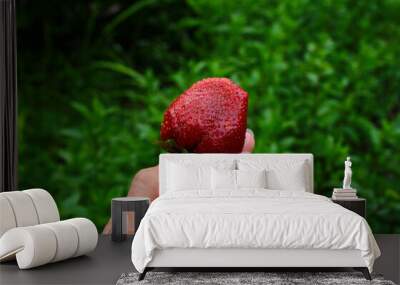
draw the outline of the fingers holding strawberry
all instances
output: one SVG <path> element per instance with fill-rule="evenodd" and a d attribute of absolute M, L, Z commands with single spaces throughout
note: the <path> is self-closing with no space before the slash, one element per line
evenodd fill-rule
<path fill-rule="evenodd" d="M 246 132 L 245 137 L 245 141 L 243 146 L 242 153 L 249 153 L 253 152 L 255 145 L 255 139 L 253 131 L 251 129 L 247 129 Z"/>

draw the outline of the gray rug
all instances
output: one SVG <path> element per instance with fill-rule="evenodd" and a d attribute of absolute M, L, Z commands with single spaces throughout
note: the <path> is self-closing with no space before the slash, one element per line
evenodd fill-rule
<path fill-rule="evenodd" d="M 216 285 L 220 284 L 224 285 L 239 284 L 283 284 L 287 285 L 298 284 L 326 284 L 330 285 L 337 284 L 367 284 L 394 285 L 393 281 L 384 280 L 382 276 L 378 275 L 372 275 L 373 281 L 366 280 L 361 273 L 357 272 L 278 272 L 148 272 L 144 280 L 138 281 L 138 273 L 134 273 L 122 274 L 116 285 L 151 284 L 155 284 L 159 285 L 168 284 L 176 285 L 191 284 L 211 284 Z"/>

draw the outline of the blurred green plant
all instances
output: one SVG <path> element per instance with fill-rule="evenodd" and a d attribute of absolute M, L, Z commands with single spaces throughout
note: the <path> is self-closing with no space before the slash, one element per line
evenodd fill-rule
<path fill-rule="evenodd" d="M 171 101 L 194 82 L 205 77 L 224 76 L 233 79 L 250 93 L 248 125 L 256 134 L 256 152 L 310 152 L 314 154 L 316 193 L 330 196 L 333 187 L 340 186 L 343 175 L 343 161 L 347 155 L 352 155 L 355 187 L 359 190 L 359 195 L 368 199 L 368 220 L 375 233 L 400 233 L 400 0 L 350 2 L 345 0 L 331 1 L 290 0 L 274 1 L 218 1 L 204 0 L 172 1 L 96 1 L 69 3 L 35 3 L 19 0 L 18 31 L 19 45 L 19 139 L 20 153 L 19 172 L 20 188 L 41 187 L 48 189 L 57 198 L 62 217 L 83 216 L 92 218 L 100 229 L 109 217 L 110 198 L 126 194 L 132 177 L 139 169 L 156 164 L 160 150 L 156 143 L 163 112 Z"/>

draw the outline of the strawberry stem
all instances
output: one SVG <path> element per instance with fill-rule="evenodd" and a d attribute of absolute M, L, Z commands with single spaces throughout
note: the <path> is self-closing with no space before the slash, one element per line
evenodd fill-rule
<path fill-rule="evenodd" d="M 174 139 L 169 139 L 165 140 L 161 140 L 157 142 L 158 145 L 167 152 L 172 153 L 188 153 L 188 151 L 184 148 L 180 147 L 175 141 Z"/>

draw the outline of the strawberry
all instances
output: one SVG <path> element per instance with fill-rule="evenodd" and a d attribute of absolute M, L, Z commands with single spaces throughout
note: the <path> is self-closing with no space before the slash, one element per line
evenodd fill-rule
<path fill-rule="evenodd" d="M 248 94 L 237 85 L 227 78 L 208 78 L 197 82 L 173 101 L 164 114 L 164 118 L 161 127 L 161 136 L 162 144 L 167 151 L 174 152 L 217 153 L 240 153 L 244 144 L 247 121 Z"/>

